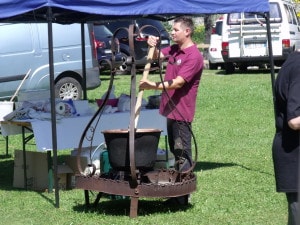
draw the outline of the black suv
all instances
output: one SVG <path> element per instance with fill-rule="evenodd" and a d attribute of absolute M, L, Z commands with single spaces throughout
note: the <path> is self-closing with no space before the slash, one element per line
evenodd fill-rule
<path fill-rule="evenodd" d="M 97 58 L 99 63 L 99 67 L 101 71 L 102 70 L 110 69 L 110 67 L 107 61 L 107 60 L 110 61 L 112 57 L 111 43 L 113 35 L 112 33 L 105 25 L 101 24 L 94 24 L 94 31 L 95 45 L 97 52 Z M 118 65 L 122 65 L 123 61 L 122 62 L 123 58 L 122 55 L 119 50 L 119 43 L 118 39 L 115 39 L 116 45 L 115 59 L 118 64 Z"/>
<path fill-rule="evenodd" d="M 126 73 L 130 72 L 131 68 L 130 64 L 127 60 L 127 57 L 130 56 L 129 42 L 128 39 L 128 32 L 124 29 L 120 29 L 118 28 L 129 28 L 130 25 L 133 24 L 135 25 L 135 34 L 139 29 L 139 36 L 134 37 L 135 63 L 137 67 L 144 67 L 147 61 L 148 47 L 147 40 L 150 35 L 160 36 L 161 41 L 159 46 L 162 48 L 170 45 L 170 39 L 169 34 L 166 30 L 161 21 L 145 18 L 140 18 L 133 20 L 121 20 L 110 22 L 105 23 L 105 26 L 113 33 L 114 33 L 120 44 L 120 52 L 123 58 L 123 64 L 119 68 L 121 72 Z M 143 27 L 142 32 L 140 29 Z M 117 29 L 119 30 L 115 33 Z"/>

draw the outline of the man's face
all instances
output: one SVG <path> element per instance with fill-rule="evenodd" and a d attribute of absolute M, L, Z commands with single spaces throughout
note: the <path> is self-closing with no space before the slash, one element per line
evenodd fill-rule
<path fill-rule="evenodd" d="M 174 22 L 173 27 L 171 34 L 172 40 L 178 44 L 180 44 L 184 42 L 187 37 L 189 33 L 189 29 L 184 26 L 180 23 L 175 23 Z"/>

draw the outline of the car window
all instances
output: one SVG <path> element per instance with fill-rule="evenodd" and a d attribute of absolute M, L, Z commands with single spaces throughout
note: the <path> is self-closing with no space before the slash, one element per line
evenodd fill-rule
<path fill-rule="evenodd" d="M 215 33 L 219 35 L 222 35 L 222 27 L 223 21 L 217 21 L 215 27 Z"/>
<path fill-rule="evenodd" d="M 290 6 L 290 8 L 289 6 L 293 19 L 293 24 L 297 25 L 298 23 L 297 14 L 294 8 Z"/>
<path fill-rule="evenodd" d="M 122 27 L 125 28 L 129 28 L 130 25 L 135 23 L 133 22 L 135 21 L 129 20 L 119 20 L 121 21 L 109 22 L 107 23 L 107 27 L 112 31 L 110 32 L 115 32 L 117 29 Z"/>
<path fill-rule="evenodd" d="M 169 36 L 165 28 L 161 22 L 156 20 L 143 18 L 142 19 L 132 20 L 122 20 L 114 22 L 109 22 L 105 25 L 114 33 L 119 27 L 128 28 L 131 24 L 135 24 L 136 29 L 140 29 L 144 26 L 147 25 L 151 25 L 151 26 L 143 28 L 141 36 L 155 35 L 155 36 L 159 35 L 158 32 L 162 32 L 160 34 L 163 36 L 167 37 Z M 128 36 L 128 32 L 124 29 L 122 29 L 118 31 L 117 36 L 118 37 L 120 38 Z M 136 32 L 136 31 L 137 30 L 133 31 Z"/>
<path fill-rule="evenodd" d="M 277 3 L 270 3 L 270 17 L 271 19 L 280 18 L 280 21 L 282 17 L 281 14 L 279 6 Z"/>
<path fill-rule="evenodd" d="M 3 24 L 5 25 L 0 25 L 0 30 L 2 34 L 5 33 L 23 34 L 21 35 L 0 35 L 0 40 L 1 46 L 0 51 L 0 55 L 4 55 L 14 53 L 14 54 L 20 52 L 29 52 L 33 51 L 33 41 L 31 37 L 31 26 L 26 24 Z"/>
<path fill-rule="evenodd" d="M 160 31 L 166 30 L 165 29 L 161 22 L 156 20 L 148 19 L 143 19 L 141 20 L 137 19 L 136 22 L 136 23 L 139 28 L 143 27 L 141 26 L 150 25 L 155 27 Z"/>
<path fill-rule="evenodd" d="M 115 30 L 119 29 L 118 31 L 116 34 L 117 37 L 120 38 L 128 37 L 128 31 L 126 29 L 128 29 L 131 24 L 134 24 L 134 21 L 132 20 L 121 20 L 119 21 L 109 22 L 105 24 L 110 31 L 114 34 L 117 31 Z M 125 29 L 120 29 L 118 28 L 127 28 Z"/>
<path fill-rule="evenodd" d="M 241 23 L 243 20 L 243 24 L 254 24 L 259 22 L 260 23 L 265 23 L 265 20 L 262 15 L 253 13 L 230 13 L 228 16 L 227 23 L 230 25 L 237 25 Z M 282 20 L 282 16 L 280 10 L 279 4 L 277 3 L 270 3 L 270 22 L 273 23 L 280 23 Z"/>
<path fill-rule="evenodd" d="M 105 25 L 94 25 L 94 30 L 95 38 L 97 39 L 101 39 L 107 37 L 112 37 L 113 34 L 112 33 Z"/>
<path fill-rule="evenodd" d="M 284 5 L 285 10 L 287 17 L 287 19 L 290 24 L 292 24 L 292 18 L 290 13 L 288 9 L 288 6 L 286 5 Z"/>
<path fill-rule="evenodd" d="M 288 18 L 288 22 L 291 24 L 293 24 L 297 25 L 297 19 L 295 14 L 293 8 L 287 5 L 284 5 L 285 10 Z"/>

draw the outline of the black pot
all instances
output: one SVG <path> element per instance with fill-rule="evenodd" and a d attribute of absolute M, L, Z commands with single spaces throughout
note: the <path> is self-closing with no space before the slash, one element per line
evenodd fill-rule
<path fill-rule="evenodd" d="M 135 133 L 135 145 L 134 149 L 135 153 L 135 163 L 136 169 L 152 169 L 156 161 L 157 151 L 161 130 L 155 129 L 137 129 Z M 107 147 L 109 159 L 112 168 L 116 170 L 126 171 L 130 170 L 129 145 L 129 130 L 121 129 L 116 129 L 114 130 L 106 130 L 102 132 L 104 136 Z"/>
<path fill-rule="evenodd" d="M 148 99 L 148 103 L 146 107 L 150 109 L 155 109 L 159 108 L 161 99 L 161 95 L 151 95 L 153 96 L 149 96 Z"/>

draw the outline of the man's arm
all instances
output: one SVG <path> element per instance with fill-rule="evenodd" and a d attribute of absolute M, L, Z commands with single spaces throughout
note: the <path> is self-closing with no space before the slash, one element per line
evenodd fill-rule
<path fill-rule="evenodd" d="M 292 119 L 288 121 L 288 124 L 291 129 L 296 130 L 300 130 L 300 116 L 297 117 Z"/>
<path fill-rule="evenodd" d="M 185 83 L 186 81 L 180 76 L 178 76 L 174 79 L 162 82 L 157 82 L 151 81 L 147 79 L 142 79 L 140 82 L 140 89 L 149 90 L 163 90 L 164 88 L 168 90 L 174 89 L 178 89 L 182 87 Z"/>

